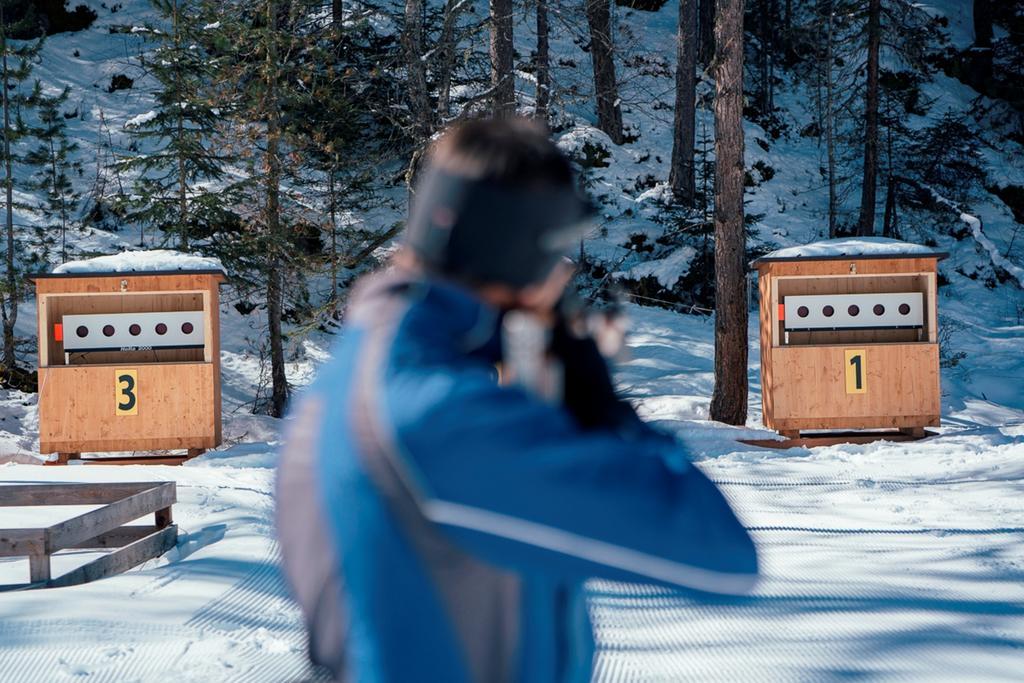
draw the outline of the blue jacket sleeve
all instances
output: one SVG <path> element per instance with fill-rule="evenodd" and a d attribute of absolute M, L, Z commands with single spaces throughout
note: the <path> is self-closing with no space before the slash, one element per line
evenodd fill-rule
<path fill-rule="evenodd" d="M 758 573 L 754 544 L 720 492 L 683 454 L 679 443 L 650 429 L 631 429 L 627 435 L 599 429 L 582 430 L 566 412 L 543 403 L 520 390 L 495 386 L 481 370 L 452 375 L 444 373 L 390 377 L 382 408 L 408 474 L 419 491 L 422 511 L 458 544 L 498 566 L 526 572 L 539 572 L 575 580 L 598 577 L 616 580 L 653 582 L 711 592 L 742 593 L 753 587 Z"/>

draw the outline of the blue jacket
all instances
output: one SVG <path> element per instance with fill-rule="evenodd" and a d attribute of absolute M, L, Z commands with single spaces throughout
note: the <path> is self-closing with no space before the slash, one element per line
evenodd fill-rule
<path fill-rule="evenodd" d="M 756 581 L 757 561 L 753 543 L 716 487 L 683 457 L 680 444 L 639 422 L 627 429 L 582 428 L 567 411 L 552 407 L 522 390 L 497 385 L 493 365 L 500 359 L 499 314 L 467 291 L 451 284 L 397 275 L 371 277 L 356 295 L 334 357 L 297 408 L 281 461 L 278 482 L 278 529 L 286 573 L 306 616 L 313 660 L 332 669 L 339 679 L 372 683 L 522 681 L 531 683 L 589 681 L 594 647 L 582 584 L 589 577 L 680 586 L 715 592 L 741 593 Z"/>

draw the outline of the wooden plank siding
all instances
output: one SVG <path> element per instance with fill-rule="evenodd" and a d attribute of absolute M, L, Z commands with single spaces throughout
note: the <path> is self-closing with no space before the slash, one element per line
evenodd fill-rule
<path fill-rule="evenodd" d="M 841 258 L 785 260 L 764 259 L 754 262 L 758 272 L 760 299 L 760 336 L 763 420 L 766 427 L 791 435 L 810 430 L 865 429 L 917 429 L 940 424 L 940 378 L 938 353 L 937 262 L 943 255 L 938 255 L 885 258 Z M 911 291 L 925 294 L 925 329 L 876 329 L 791 331 L 786 339 L 777 308 L 790 295 L 897 293 Z M 866 360 L 867 393 L 847 393 L 845 381 L 845 349 L 864 349 Z"/>

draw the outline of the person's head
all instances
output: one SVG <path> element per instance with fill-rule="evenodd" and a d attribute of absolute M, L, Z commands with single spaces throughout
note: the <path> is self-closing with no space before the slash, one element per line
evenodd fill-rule
<path fill-rule="evenodd" d="M 571 163 L 553 143 L 543 125 L 528 119 L 471 120 L 452 127 L 433 144 L 416 189 L 400 260 L 411 261 L 429 273 L 466 284 L 499 308 L 542 308 L 554 304 L 568 280 L 568 270 L 560 261 L 579 237 L 590 207 L 578 193 Z"/>

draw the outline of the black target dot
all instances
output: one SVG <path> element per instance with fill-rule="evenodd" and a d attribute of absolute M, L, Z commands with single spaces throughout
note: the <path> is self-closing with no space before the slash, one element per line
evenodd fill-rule
<path fill-rule="evenodd" d="M 193 323 L 188 322 L 184 322 L 181 326 L 182 333 L 187 335 L 192 333 L 194 329 Z"/>
<path fill-rule="evenodd" d="M 78 326 L 76 329 L 76 333 L 78 337 L 83 338 L 87 336 L 89 332 L 88 328 L 85 326 Z"/>
<path fill-rule="evenodd" d="M 832 317 L 835 312 L 834 308 L 830 305 L 823 306 L 822 312 L 825 317 Z"/>
<path fill-rule="evenodd" d="M 132 324 L 129 328 L 129 333 L 133 336 L 137 336 L 141 333 L 141 329 L 140 325 L 136 324 Z"/>
<path fill-rule="evenodd" d="M 908 303 L 903 303 L 899 306 L 898 310 L 901 315 L 909 315 L 911 308 Z"/>
<path fill-rule="evenodd" d="M 809 315 L 809 309 L 805 306 L 801 306 L 797 309 L 797 313 L 799 317 L 804 318 Z"/>
<path fill-rule="evenodd" d="M 884 315 L 885 311 L 885 307 L 881 304 L 877 304 L 873 307 L 873 311 L 876 316 L 880 316 Z"/>
<path fill-rule="evenodd" d="M 158 323 L 155 327 L 155 331 L 158 335 L 162 335 L 166 334 L 167 330 L 166 324 L 162 323 Z"/>
<path fill-rule="evenodd" d="M 105 325 L 102 330 L 103 334 L 108 337 L 115 335 L 115 328 L 111 325 Z"/>
<path fill-rule="evenodd" d="M 848 307 L 848 314 L 852 317 L 859 315 L 860 310 L 858 306 L 854 304 Z"/>

